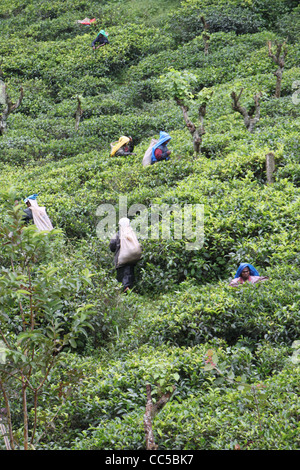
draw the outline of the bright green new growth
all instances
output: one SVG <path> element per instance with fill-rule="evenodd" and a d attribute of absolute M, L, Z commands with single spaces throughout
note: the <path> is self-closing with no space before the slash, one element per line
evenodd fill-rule
<path fill-rule="evenodd" d="M 63 250 L 63 240 L 59 229 L 49 232 L 37 232 L 35 225 L 24 227 L 21 205 L 16 203 L 16 194 L 2 192 L 1 197 L 3 219 L 0 231 L 2 251 L 2 269 L 0 273 L 0 284 L 1 298 L 0 302 L 1 344 L 0 386 L 5 403 L 11 448 L 15 448 L 16 444 L 13 432 L 12 416 L 14 411 L 10 403 L 10 397 L 13 389 L 15 396 L 19 396 L 23 417 L 23 439 L 19 436 L 23 449 L 34 448 L 37 437 L 36 432 L 39 400 L 44 388 L 60 359 L 62 349 L 67 346 L 76 347 L 76 338 L 82 334 L 87 335 L 87 329 L 91 326 L 88 322 L 92 305 L 85 304 L 68 313 L 65 309 L 66 302 L 76 298 L 85 286 L 91 284 L 91 275 L 87 269 L 68 276 L 60 277 L 59 268 L 53 263 L 57 255 L 56 250 Z"/>
<path fill-rule="evenodd" d="M 0 392 L 0 410 L 11 410 L 2 419 L 14 448 L 100 450 L 145 449 L 144 417 L 146 398 L 146 384 L 151 383 L 153 401 L 177 387 L 171 399 L 154 420 L 153 429 L 158 450 L 299 449 L 299 429 L 299 148 L 300 108 L 297 97 L 299 74 L 299 11 L 298 0 L 278 0 L 271 5 L 268 0 L 184 1 L 149 2 L 133 0 L 98 2 L 83 0 L 28 1 L 0 1 L 0 80 L 5 82 L 13 104 L 18 100 L 21 85 L 25 93 L 21 105 L 8 116 L 5 134 L 0 137 L 0 186 L 5 189 L 0 204 L 1 244 L 0 374 L 3 386 Z M 127 297 L 122 296 L 107 243 L 96 238 L 97 207 L 109 203 L 118 210 L 119 196 L 127 196 L 128 207 L 143 203 L 149 210 L 155 204 L 204 204 L 204 241 L 202 249 L 186 251 L 184 240 L 175 239 L 173 229 L 169 240 L 143 240 L 143 257 L 137 266 L 135 288 Z M 21 229 L 25 195 L 38 193 L 40 204 L 45 207 L 56 231 L 39 235 L 31 225 Z M 171 160 L 144 168 L 141 161 L 152 137 L 157 137 L 161 129 L 171 134 Z M 263 284 L 232 289 L 228 285 L 240 262 L 248 261 L 271 280 Z M 253 116 L 253 97 L 260 92 L 260 118 L 251 134 L 238 113 L 232 109 L 231 92 L 243 90 L 240 103 Z M 275 97 L 277 67 L 268 55 L 268 40 L 276 53 L 275 44 L 285 42 L 287 48 L 279 99 Z M 110 158 L 110 144 L 122 135 L 133 135 L 136 156 Z M 109 33 L 109 45 L 94 52 L 90 46 L 97 32 L 103 28 Z M 266 155 L 272 153 L 276 159 L 272 184 L 267 180 Z M 88 17 L 98 17 L 96 28 L 82 27 L 76 21 Z M 187 121 L 197 129 L 203 124 L 195 149 Z M 209 47 L 205 49 L 202 15 L 209 26 Z M 77 96 L 83 111 L 76 125 Z M 206 362 L 208 351 L 217 369 Z M 199 105 L 205 105 L 205 115 L 199 113 Z M 5 442 L 0 435 L 0 448 L 5 449 Z M 16 192 L 7 194 L 12 185 Z"/>

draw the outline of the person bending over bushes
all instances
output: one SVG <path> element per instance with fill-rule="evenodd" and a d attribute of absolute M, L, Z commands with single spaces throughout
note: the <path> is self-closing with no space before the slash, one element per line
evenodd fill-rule
<path fill-rule="evenodd" d="M 151 164 L 164 160 L 169 160 L 170 158 L 171 151 L 167 148 L 168 143 L 170 142 L 171 138 L 169 134 L 161 130 L 160 135 L 158 142 L 154 145 L 152 149 L 152 153 Z"/>
<path fill-rule="evenodd" d="M 94 50 L 107 44 L 109 44 L 108 38 L 108 34 L 103 30 L 101 30 L 95 39 L 92 43 L 92 46 Z M 97 47 L 96 45 L 97 43 Z"/>
<path fill-rule="evenodd" d="M 133 137 L 121 136 L 117 142 L 113 142 L 111 145 L 111 156 L 121 156 L 136 155 L 134 152 L 133 154 L 134 146 L 132 138 Z"/>
<path fill-rule="evenodd" d="M 235 277 L 230 283 L 229 285 L 235 287 L 236 287 L 246 282 L 251 282 L 249 283 L 254 284 L 258 282 L 262 282 L 268 280 L 269 278 L 264 276 L 260 276 L 257 270 L 250 264 L 246 263 L 242 263 L 237 270 Z"/>

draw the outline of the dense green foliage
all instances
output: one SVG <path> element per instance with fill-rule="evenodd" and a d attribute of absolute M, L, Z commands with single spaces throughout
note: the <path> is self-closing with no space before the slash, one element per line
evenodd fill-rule
<path fill-rule="evenodd" d="M 6 133 L 0 137 L 0 184 L 3 189 L 13 188 L 20 202 L 29 194 L 38 193 L 40 204 L 45 206 L 54 226 L 62 231 L 53 241 L 46 257 L 35 268 L 37 283 L 43 281 L 42 271 L 55 267 L 55 275 L 48 287 L 55 298 L 53 282 L 59 278 L 69 285 L 71 274 L 92 272 L 93 276 L 85 289 L 77 286 L 76 295 L 62 297 L 54 316 L 63 317 L 66 330 L 85 305 L 92 305 L 91 332 L 76 335 L 77 350 L 67 346 L 38 400 L 39 449 L 145 449 L 143 421 L 147 382 L 152 385 L 154 399 L 174 384 L 177 388 L 171 400 L 157 416 L 152 426 L 159 449 L 233 449 L 236 444 L 242 449 L 299 449 L 299 369 L 298 342 L 300 338 L 299 287 L 300 102 L 297 91 L 300 86 L 300 8 L 297 0 L 169 0 L 164 2 L 137 0 L 116 1 L 2 0 L 0 6 L 0 70 L 12 102 L 17 100 L 21 85 L 25 93 L 21 106 L 8 117 Z M 137 267 L 135 289 L 127 296 L 121 295 L 107 242 L 97 238 L 97 206 L 109 202 L 119 211 L 119 196 L 127 196 L 128 207 L 140 203 L 150 209 L 153 204 L 204 204 L 204 243 L 200 250 L 185 250 L 185 239 L 143 240 L 143 257 Z M 209 92 L 200 157 L 195 160 L 191 138 L 179 107 L 161 84 L 171 69 L 182 73 L 182 77 L 194 76 L 188 98 L 190 120 L 198 119 L 199 93 Z M 172 160 L 144 168 L 141 161 L 152 137 L 157 137 L 161 129 L 171 134 Z M 240 115 L 231 108 L 231 92 L 243 89 L 241 102 L 250 112 L 255 94 L 261 91 L 260 120 L 250 135 Z M 263 284 L 233 289 L 227 285 L 240 262 L 248 261 L 271 280 Z M 267 41 L 280 42 L 287 40 L 287 50 L 280 98 L 274 98 L 276 65 L 268 55 Z M 10 232 L 7 201 L 1 199 L 1 286 L 12 288 L 4 237 Z M 109 157 L 110 143 L 123 135 L 132 135 L 136 144 L 134 157 Z M 15 413 L 12 418 L 17 439 L 22 434 L 21 406 L 14 393 L 10 397 Z M 265 156 L 270 150 L 276 156 L 274 182 L 267 185 Z M 95 51 L 90 46 L 99 29 L 108 31 L 110 44 Z M 16 318 L 7 325 L 1 316 L 1 329 L 13 336 L 18 329 L 17 304 L 12 305 Z M 202 14 L 210 25 L 208 54 L 204 53 Z M 78 130 L 74 130 L 77 95 L 81 100 L 83 111 Z M 97 26 L 86 27 L 76 23 L 86 17 L 97 17 Z M 213 349 L 218 368 L 207 368 L 207 353 Z M 9 299 L 1 293 L 1 309 Z"/>

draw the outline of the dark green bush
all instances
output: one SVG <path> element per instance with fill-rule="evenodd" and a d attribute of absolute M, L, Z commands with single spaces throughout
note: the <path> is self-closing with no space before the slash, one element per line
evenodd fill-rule
<path fill-rule="evenodd" d="M 278 19 L 276 25 L 280 33 L 283 37 L 287 38 L 289 42 L 295 44 L 299 43 L 300 35 L 299 25 L 300 19 L 300 7 L 295 8 L 290 12 L 283 15 Z M 297 1 L 294 5 L 296 6 Z"/>
<path fill-rule="evenodd" d="M 237 289 L 230 287 L 223 282 L 218 284 L 214 287 L 208 286 L 200 288 L 192 284 L 190 288 L 185 284 L 185 288 L 176 294 L 165 294 L 165 302 L 160 304 L 159 308 L 148 318 L 143 318 L 147 326 L 134 341 L 148 342 L 159 345 L 166 343 L 182 347 L 186 347 L 209 341 L 216 337 L 223 340 L 228 344 L 235 345 L 242 337 L 251 347 L 265 340 L 279 347 L 282 343 L 291 346 L 294 339 L 298 337 L 300 324 L 297 318 L 299 307 L 299 301 L 297 280 L 289 279 L 287 272 L 284 280 L 276 278 L 276 268 L 263 272 L 272 278 L 261 285 L 251 286 L 245 285 Z"/>
<path fill-rule="evenodd" d="M 64 231 L 65 246 L 58 248 L 51 261 L 58 269 L 57 280 L 62 280 L 72 272 L 88 268 L 93 274 L 90 284 L 70 301 L 64 297 L 61 315 L 68 315 L 81 304 L 93 304 L 92 331 L 88 338 L 79 336 L 76 356 L 66 349 L 63 365 L 50 378 L 45 394 L 38 396 L 39 449 L 145 449 L 143 418 L 146 402 L 145 383 L 151 383 L 154 399 L 176 384 L 173 398 L 155 419 L 154 430 L 159 449 L 232 449 L 236 444 L 245 449 L 294 449 L 299 447 L 297 380 L 299 321 L 299 107 L 296 101 L 300 54 L 297 45 L 297 6 L 293 0 L 280 0 L 274 5 L 256 1 L 232 0 L 208 0 L 164 1 L 164 9 L 157 0 L 90 2 L 78 0 L 71 2 L 2 0 L 0 7 L 1 39 L 1 69 L 13 102 L 18 98 L 20 85 L 24 87 L 24 99 L 17 111 L 9 115 L 6 133 L 0 137 L 0 186 L 14 186 L 18 200 L 37 191 L 55 227 Z M 172 229 L 168 240 L 142 239 L 143 256 L 136 268 L 136 283 L 130 295 L 122 296 L 107 240 L 98 240 L 96 208 L 103 203 L 111 203 L 119 214 L 119 196 L 127 196 L 128 206 L 144 204 L 150 213 L 153 204 L 204 204 L 204 243 L 198 250 L 186 251 L 185 240 L 176 240 Z M 194 98 L 187 103 L 190 121 L 199 123 L 197 93 L 206 87 L 213 93 L 207 105 L 200 155 L 195 157 L 190 134 L 178 104 L 160 93 L 159 78 L 171 68 L 196 75 Z M 152 137 L 158 137 L 160 129 L 171 133 L 171 160 L 144 168 L 141 161 Z M 270 278 L 267 283 L 234 289 L 227 286 L 240 262 L 249 261 Z M 250 112 L 256 92 L 262 92 L 259 120 L 252 135 L 248 132 L 239 113 L 232 110 L 231 92 L 243 89 L 241 103 Z M 281 42 L 288 36 L 288 46 L 280 99 L 274 98 L 276 66 L 268 56 L 267 40 Z M 74 22 L 87 16 L 99 18 L 96 29 L 105 28 L 109 33 L 110 45 L 93 52 L 90 46 L 96 31 Z M 110 158 L 110 143 L 123 135 L 133 135 L 136 156 Z M 21 405 L 12 394 L 16 438 L 22 435 Z M 275 154 L 274 183 L 266 184 L 266 154 L 271 151 Z M 211 26 L 208 54 L 204 54 L 201 13 Z M 218 369 L 208 370 L 205 357 L 209 349 L 216 351 Z M 75 132 L 76 96 L 80 97 L 84 113 Z M 4 246 L 1 255 L 1 265 L 8 267 Z M 53 426 L 47 427 L 59 410 Z M 1 220 L 6 216 L 2 205 Z"/>
<path fill-rule="evenodd" d="M 257 13 L 265 22 L 267 28 L 271 28 L 275 26 L 275 25 L 283 15 L 289 12 L 298 5 L 296 0 L 278 0 L 270 7 L 270 3 L 266 0 L 253 0 L 251 8 L 253 12 Z"/>
<path fill-rule="evenodd" d="M 201 6 L 195 5 L 194 8 L 179 10 L 170 17 L 170 31 L 178 43 L 183 43 L 191 40 L 197 36 L 200 36 L 203 31 L 203 25 L 201 19 L 201 15 L 209 25 L 209 33 L 224 32 L 233 32 L 239 35 L 250 33 L 256 33 L 262 29 L 265 23 L 260 14 L 254 13 L 251 9 L 238 6 L 234 7 L 226 5 L 209 7 L 210 6 Z"/>

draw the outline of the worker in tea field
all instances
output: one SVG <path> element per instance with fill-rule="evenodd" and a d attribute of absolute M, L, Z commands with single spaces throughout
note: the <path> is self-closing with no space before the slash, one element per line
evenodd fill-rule
<path fill-rule="evenodd" d="M 161 130 L 158 142 L 152 147 L 152 151 L 151 164 L 153 164 L 157 162 L 165 160 L 169 160 L 170 158 L 171 151 L 169 150 L 167 146 L 171 139 L 170 135 L 167 133 Z"/>
<path fill-rule="evenodd" d="M 133 154 L 134 146 L 132 137 L 122 136 L 121 136 L 118 141 L 111 143 L 111 156 L 121 156 L 136 155 L 134 152 Z"/>
<path fill-rule="evenodd" d="M 107 44 L 109 44 L 108 38 L 108 34 L 103 30 L 100 30 L 99 34 L 97 36 L 93 42 L 92 41 L 92 46 L 94 50 Z M 97 47 L 96 45 L 97 43 Z"/>
<path fill-rule="evenodd" d="M 230 283 L 230 286 L 237 287 L 237 286 L 246 282 L 251 282 L 249 283 L 254 284 L 258 282 L 262 282 L 268 280 L 269 278 L 264 276 L 260 276 L 257 270 L 250 264 L 246 263 L 242 263 L 237 270 L 235 277 Z"/>
<path fill-rule="evenodd" d="M 28 208 L 24 209 L 25 215 L 23 219 L 25 223 L 29 223 L 32 220 L 35 226 L 37 227 L 38 231 L 46 230 L 50 232 L 53 228 L 52 224 L 46 212 L 45 207 L 40 207 L 37 202 L 37 193 L 27 197 L 24 201 Z"/>
<path fill-rule="evenodd" d="M 116 234 L 110 241 L 110 250 L 115 253 L 114 260 L 115 266 L 117 273 L 117 280 L 123 284 L 123 292 L 126 293 L 134 286 L 134 272 L 135 266 L 141 255 L 141 247 L 135 234 L 131 226 L 128 218 L 125 217 L 120 219 L 119 224 L 119 230 Z"/>
<path fill-rule="evenodd" d="M 25 214 L 23 217 L 23 219 L 27 225 L 28 223 L 29 225 L 30 221 L 33 221 L 33 216 L 32 211 L 30 207 L 30 203 L 29 198 L 28 198 L 24 200 L 25 204 L 26 202 L 27 208 L 22 210 Z M 35 195 L 34 195 L 30 197 L 37 196 Z"/>

